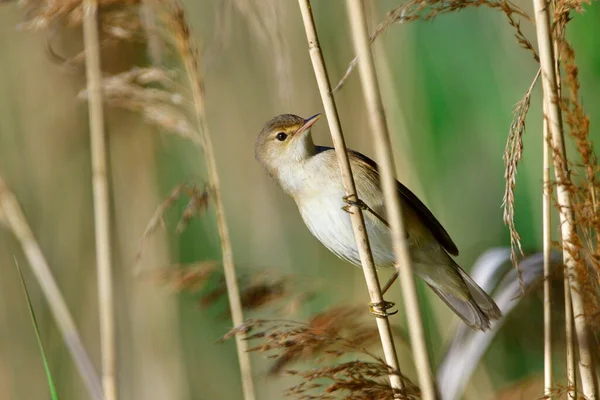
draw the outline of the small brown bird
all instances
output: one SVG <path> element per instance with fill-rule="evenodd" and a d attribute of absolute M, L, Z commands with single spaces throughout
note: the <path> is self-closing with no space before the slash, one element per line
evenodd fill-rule
<path fill-rule="evenodd" d="M 332 252 L 341 258 L 357 266 L 361 265 L 349 215 L 343 209 L 347 204 L 344 199 L 345 193 L 336 156 L 332 148 L 314 145 L 310 130 L 321 114 L 305 119 L 295 115 L 285 114 L 277 116 L 265 124 L 257 139 L 255 146 L 255 157 L 287 194 L 294 199 L 305 223 L 313 235 Z M 484 331 L 490 327 L 490 321 L 499 318 L 501 313 L 495 303 L 449 255 L 458 255 L 458 249 L 446 231 L 429 210 L 408 188 L 397 181 L 398 194 L 401 200 L 410 254 L 414 265 L 414 270 L 453 311 L 471 328 Z M 391 232 L 385 220 L 386 212 L 376 163 L 360 153 L 349 150 L 350 162 L 360 200 L 374 212 L 365 212 L 365 222 L 376 268 L 394 267 L 395 259 L 391 241 Z"/>

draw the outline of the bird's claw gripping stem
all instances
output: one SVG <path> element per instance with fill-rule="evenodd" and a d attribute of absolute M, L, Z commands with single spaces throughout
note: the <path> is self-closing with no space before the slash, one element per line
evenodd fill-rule
<path fill-rule="evenodd" d="M 359 208 L 364 211 L 368 211 L 378 219 L 385 225 L 389 227 L 388 222 L 375 211 L 370 207 L 355 194 L 343 196 L 342 200 L 347 204 L 341 208 L 348 213 L 353 214 L 351 210 L 350 212 L 350 207 L 355 206 Z"/>
<path fill-rule="evenodd" d="M 378 318 L 385 318 L 392 315 L 396 314 L 398 312 L 397 310 L 389 312 L 387 311 L 394 307 L 395 303 L 382 300 L 381 302 L 375 303 L 369 303 L 369 312 Z"/>
<path fill-rule="evenodd" d="M 352 214 L 352 211 L 350 211 L 350 207 L 355 206 L 359 208 L 364 211 L 370 210 L 370 207 L 360 199 L 358 197 L 355 193 L 351 195 L 343 196 L 342 200 L 347 204 L 341 208 L 347 212 Z"/>

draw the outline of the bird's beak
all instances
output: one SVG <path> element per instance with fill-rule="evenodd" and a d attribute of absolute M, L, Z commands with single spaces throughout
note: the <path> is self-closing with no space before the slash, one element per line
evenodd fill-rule
<path fill-rule="evenodd" d="M 309 130 L 317 121 L 321 116 L 321 114 L 320 113 L 312 116 L 305 120 L 303 125 L 300 127 L 296 133 L 298 135 Z"/>

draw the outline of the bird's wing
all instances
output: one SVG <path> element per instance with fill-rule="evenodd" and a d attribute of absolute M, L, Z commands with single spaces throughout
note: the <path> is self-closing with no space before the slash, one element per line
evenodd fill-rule
<path fill-rule="evenodd" d="M 405 186 L 401 183 L 397 181 L 397 190 L 405 201 L 416 213 L 447 252 L 455 256 L 459 254 L 458 248 L 442 225 L 420 199 Z M 378 173 L 378 166 L 374 161 L 360 153 L 349 149 L 349 153 L 353 156 L 360 162 L 364 163 L 368 168 L 373 170 Z M 324 146 L 316 146 L 319 153 L 324 151 L 333 150 L 333 148 Z"/>

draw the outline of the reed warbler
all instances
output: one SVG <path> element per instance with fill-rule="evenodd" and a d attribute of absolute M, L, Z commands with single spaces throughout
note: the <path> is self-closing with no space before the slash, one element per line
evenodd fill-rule
<path fill-rule="evenodd" d="M 311 128 L 321 114 L 306 119 L 290 114 L 283 114 L 275 117 L 265 124 L 257 139 L 255 146 L 255 157 L 287 194 L 293 198 L 308 229 L 322 244 L 339 257 L 357 266 L 361 264 L 349 214 L 343 210 L 349 209 L 335 152 L 333 148 L 315 145 L 311 135 Z M 425 205 L 404 185 L 397 181 L 397 188 L 401 202 L 410 256 L 414 265 L 415 274 L 422 278 L 441 299 L 471 328 L 484 331 L 490 327 L 490 321 L 499 318 L 501 313 L 494 301 L 451 257 L 458 255 L 458 249 L 446 231 Z M 394 267 L 395 257 L 391 241 L 391 232 L 386 221 L 386 212 L 376 163 L 360 153 L 349 150 L 349 156 L 360 205 L 372 212 L 365 212 L 364 218 L 376 268 Z"/>

